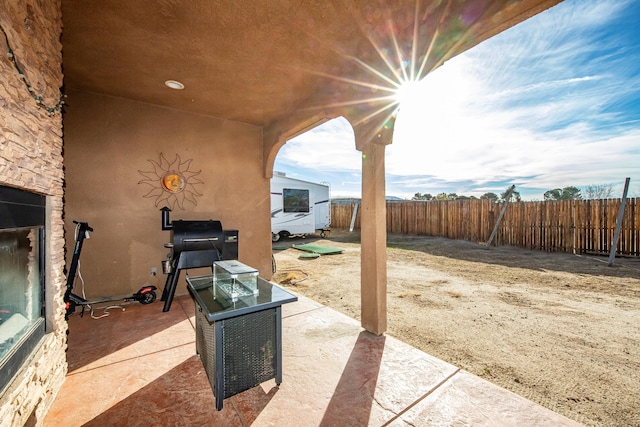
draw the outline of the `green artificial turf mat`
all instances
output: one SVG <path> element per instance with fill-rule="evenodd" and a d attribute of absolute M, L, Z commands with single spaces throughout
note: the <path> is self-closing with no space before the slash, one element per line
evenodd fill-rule
<path fill-rule="evenodd" d="M 293 245 L 292 247 L 299 250 L 310 252 L 322 255 L 339 254 L 344 251 L 341 249 L 333 248 L 319 245 L 311 244 L 305 244 L 301 245 Z"/>
<path fill-rule="evenodd" d="M 316 253 L 304 253 L 300 255 L 299 258 L 306 259 L 314 259 L 320 257 L 320 254 Z"/>

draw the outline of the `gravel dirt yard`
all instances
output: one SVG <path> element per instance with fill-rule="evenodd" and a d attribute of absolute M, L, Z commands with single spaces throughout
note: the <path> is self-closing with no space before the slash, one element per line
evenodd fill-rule
<path fill-rule="evenodd" d="M 608 267 L 606 257 L 539 252 L 510 247 L 486 247 L 478 243 L 420 236 L 389 235 L 387 241 L 388 275 L 388 334 L 568 417 L 589 426 L 640 426 L 640 259 L 617 258 L 613 267 Z M 273 243 L 277 269 L 272 280 L 356 319 L 360 319 L 360 234 L 335 229 L 325 240 L 312 236 Z M 325 255 L 315 259 L 300 259 L 302 252 L 291 245 L 311 243 L 342 249 L 343 254 Z"/>

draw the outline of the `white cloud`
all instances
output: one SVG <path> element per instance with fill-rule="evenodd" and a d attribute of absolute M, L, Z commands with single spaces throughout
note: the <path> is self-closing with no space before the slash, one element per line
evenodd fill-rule
<path fill-rule="evenodd" d="M 637 149 L 639 133 L 632 129 L 620 134 L 597 132 L 600 122 L 614 120 L 616 113 L 603 113 L 601 109 L 621 97 L 628 89 L 610 74 L 586 74 L 576 64 L 583 57 L 601 47 L 588 45 L 583 38 L 567 39 L 566 33 L 602 25 L 604 19 L 617 13 L 617 3 L 604 5 L 596 2 L 588 5 L 574 3 L 570 8 L 556 9 L 545 18 L 513 30 L 506 34 L 448 62 L 425 79 L 417 96 L 421 100 L 401 109 L 394 137 L 394 143 L 388 150 L 387 171 L 395 176 L 432 175 L 448 181 L 470 180 L 479 183 L 531 177 L 527 185 L 536 186 L 562 185 L 567 182 L 599 182 L 623 171 L 628 174 L 639 174 L 640 154 Z M 530 66 L 544 71 L 540 76 L 530 72 Z M 558 39 L 568 40 L 562 47 L 557 46 Z M 637 86 L 639 78 L 629 84 Z M 542 55 L 551 50 L 553 55 Z"/>
<path fill-rule="evenodd" d="M 303 134 L 286 143 L 281 149 L 277 157 L 278 162 L 286 164 L 292 164 L 302 168 L 319 169 L 334 171 L 361 171 L 361 153 L 355 149 L 355 138 L 350 124 L 345 119 L 341 118 L 328 122 L 312 131 Z"/>

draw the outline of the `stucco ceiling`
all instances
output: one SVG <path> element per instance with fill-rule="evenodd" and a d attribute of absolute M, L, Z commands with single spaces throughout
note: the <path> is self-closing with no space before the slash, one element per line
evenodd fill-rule
<path fill-rule="evenodd" d="M 266 127 L 301 109 L 312 113 L 319 103 L 348 104 L 352 101 L 388 96 L 387 88 L 405 71 L 421 76 L 447 59 L 556 4 L 561 0 L 424 0 L 225 0 L 63 0 L 63 67 L 66 88 L 91 91 Z M 171 78 L 185 84 L 184 90 L 170 90 L 163 83 Z M 375 108 L 376 102 L 368 102 L 363 108 Z"/>

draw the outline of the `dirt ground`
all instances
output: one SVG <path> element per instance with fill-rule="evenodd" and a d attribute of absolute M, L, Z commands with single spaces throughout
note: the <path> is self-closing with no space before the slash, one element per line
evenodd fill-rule
<path fill-rule="evenodd" d="M 473 242 L 418 236 L 389 235 L 387 240 L 388 276 L 388 334 L 568 417 L 589 426 L 640 426 L 640 259 L 616 258 L 614 267 L 608 267 L 606 257 L 539 252 L 510 247 L 487 247 Z M 327 238 L 291 239 L 274 243 L 274 256 L 277 268 L 274 281 L 356 319 L 360 319 L 360 234 L 334 229 Z M 315 259 L 300 259 L 302 252 L 290 246 L 310 242 L 344 250 L 340 255 L 325 255 Z"/>

